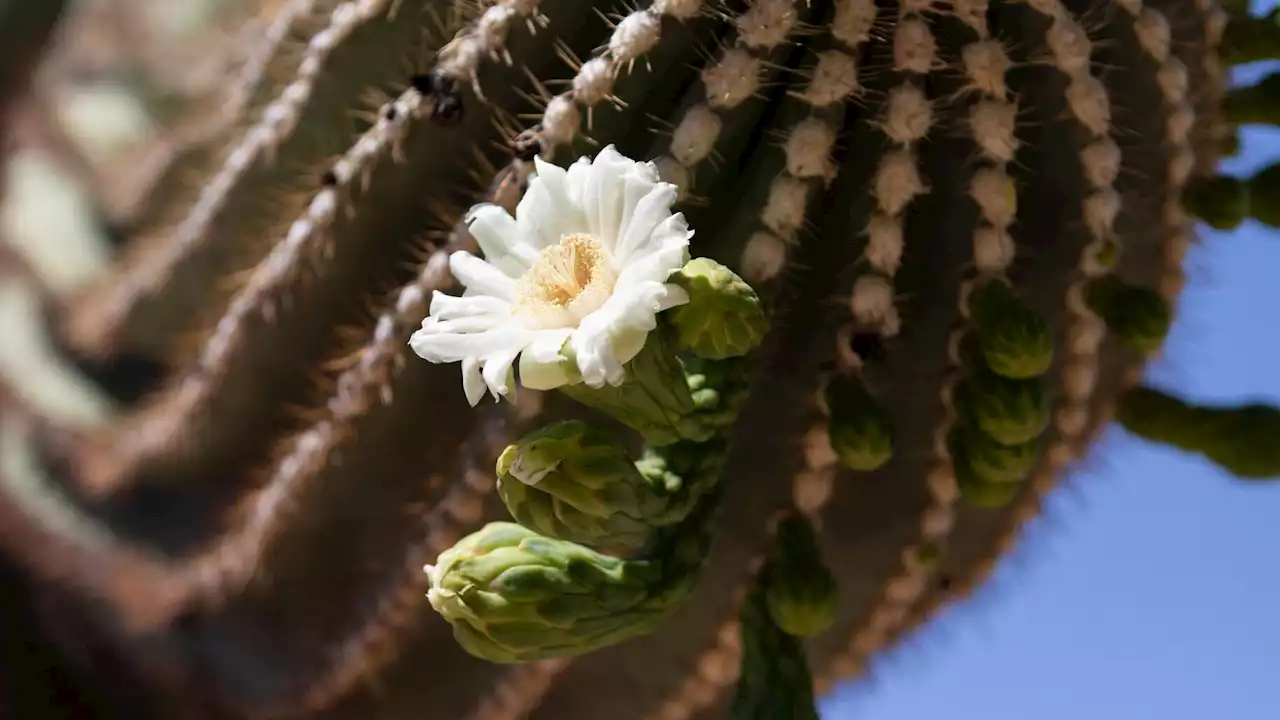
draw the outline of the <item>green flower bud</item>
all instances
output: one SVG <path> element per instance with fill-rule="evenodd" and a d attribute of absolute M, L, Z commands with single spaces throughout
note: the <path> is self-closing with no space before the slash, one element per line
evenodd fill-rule
<path fill-rule="evenodd" d="M 671 494 L 663 487 L 652 483 L 636 469 L 626 450 L 606 432 L 579 421 L 565 421 L 546 426 L 507 448 L 497 461 L 498 493 L 516 521 L 546 536 L 622 553 L 631 553 L 643 546 L 656 524 L 680 520 L 668 516 Z"/>
<path fill-rule="evenodd" d="M 957 467 L 957 479 L 961 496 L 974 506 L 995 508 L 1006 506 L 1014 499 L 1023 487 L 1022 483 L 1010 482 L 987 482 L 970 475 L 963 475 Z"/>
<path fill-rule="evenodd" d="M 688 303 L 678 306 L 669 312 L 680 345 L 696 355 L 710 359 L 721 359 L 746 355 L 759 344 L 768 328 L 768 319 L 755 292 L 744 280 L 724 266 L 708 258 L 694 258 L 670 280 L 686 290 L 690 298 Z"/>
<path fill-rule="evenodd" d="M 858 378 L 838 376 L 831 379 L 825 391 L 826 403 L 830 412 L 829 437 L 832 446 L 842 464 L 853 470 L 872 471 L 884 465 L 892 456 L 892 428 L 888 417 L 867 391 Z"/>
<path fill-rule="evenodd" d="M 980 368 L 971 371 L 964 381 L 957 396 L 959 410 L 973 425 L 998 443 L 1010 446 L 1017 446 L 1030 441 L 1039 436 L 1048 425 L 1050 408 L 1041 379 L 1015 380 L 1001 376 L 985 368 Z"/>
<path fill-rule="evenodd" d="M 650 632 L 683 596 L 686 584 L 666 587 L 657 562 L 617 559 L 571 543 L 545 538 L 515 523 L 490 523 L 440 555 L 437 565 L 426 568 L 430 583 L 428 598 L 433 608 L 453 626 L 456 640 L 472 655 L 497 663 L 516 663 L 581 654 Z"/>
<path fill-rule="evenodd" d="M 834 621 L 838 607 L 838 593 L 835 578 L 823 561 L 815 532 L 807 518 L 797 513 L 789 515 L 781 520 L 775 532 L 775 543 L 772 556 L 762 576 L 766 592 L 767 605 L 774 622 L 787 633 L 798 636 L 813 636 L 827 629 Z"/>
<path fill-rule="evenodd" d="M 991 369 L 1004 376 L 1016 379 L 1035 377 L 1047 372 L 1053 357 L 1053 340 L 1048 325 L 1042 317 L 1023 303 L 1006 283 L 994 280 L 983 283 L 974 289 L 969 300 L 970 311 L 979 331 L 980 342 L 985 359 Z"/>
<path fill-rule="evenodd" d="M 1016 482 L 1024 478 L 1031 470 L 1038 456 L 1039 442 L 1033 441 L 1011 446 L 1001 444 L 972 428 L 960 428 L 952 434 L 950 449 L 954 464 L 965 466 L 972 474 L 983 482 L 1002 483 Z"/>
<path fill-rule="evenodd" d="M 683 362 L 697 420 L 706 426 L 719 430 L 727 428 L 736 421 L 739 410 L 749 391 L 749 384 L 744 359 L 712 360 L 689 356 Z"/>
<path fill-rule="evenodd" d="M 1110 332 L 1123 347 L 1140 354 L 1149 355 L 1158 351 L 1168 333 L 1172 320 L 1172 313 L 1168 302 L 1155 291 L 1145 287 L 1127 284 L 1115 276 L 1107 276 L 1090 283 L 1087 295 L 1088 303 L 1106 323 Z"/>

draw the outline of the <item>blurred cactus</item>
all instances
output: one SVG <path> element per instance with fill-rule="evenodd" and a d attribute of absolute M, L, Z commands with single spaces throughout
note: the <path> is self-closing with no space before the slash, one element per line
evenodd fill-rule
<path fill-rule="evenodd" d="M 1203 454 L 1244 478 L 1280 474 L 1263 452 L 1274 409 L 1212 410 L 1132 385 L 1169 330 L 1195 216 L 1226 229 L 1251 216 L 1271 225 L 1272 170 L 1236 181 L 1214 175 L 1238 124 L 1280 122 L 1275 79 L 1227 91 L 1224 64 L 1276 56 L 1274 21 L 1216 1 L 916 0 L 659 0 L 608 5 L 557 0 L 249 0 L 204 5 L 189 32 L 148 28 L 162 0 L 80 0 L 25 94 L 30 70 L 6 55 L 38 48 L 39 25 L 12 22 L 13 12 L 57 3 L 0 3 L 1 100 L 13 149 L 2 270 L 40 301 L 6 343 L 0 425 L 0 547 L 24 589 L 13 611 L 83 688 L 126 717 L 553 718 L 557 720 L 814 717 L 813 694 L 864 670 L 877 653 L 976 585 L 1112 416 L 1141 436 Z M 653 250 L 676 274 L 633 284 L 635 305 L 594 326 L 571 303 L 627 270 L 597 264 L 637 239 L 606 233 L 670 200 L 657 180 L 672 184 L 679 221 L 644 232 L 692 238 Z M 481 326 L 476 272 L 559 315 L 537 342 L 442 345 L 429 336 Z M 16 168 L 51 163 L 75 184 L 74 211 L 37 212 Z M 130 123 L 70 111 L 87 84 L 133 103 Z M 78 273 L 48 249 L 73 226 L 109 267 Z M 621 168 L 612 180 L 573 181 L 590 163 Z M 593 342 L 559 332 L 569 316 Z M 512 232 L 541 238 L 521 251 Z"/>

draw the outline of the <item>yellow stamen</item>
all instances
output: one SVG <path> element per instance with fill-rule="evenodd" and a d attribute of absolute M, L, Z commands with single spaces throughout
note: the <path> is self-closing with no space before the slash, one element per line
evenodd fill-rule
<path fill-rule="evenodd" d="M 543 249 L 532 267 L 517 281 L 515 312 L 535 322 L 542 327 L 562 327 L 574 325 L 584 316 L 599 307 L 608 296 L 616 277 L 607 255 L 597 240 L 588 234 L 574 234 L 563 237 L 559 244 Z"/>

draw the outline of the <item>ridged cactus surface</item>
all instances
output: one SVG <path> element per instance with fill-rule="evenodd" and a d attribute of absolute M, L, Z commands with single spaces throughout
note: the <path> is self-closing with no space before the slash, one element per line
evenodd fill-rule
<path fill-rule="evenodd" d="M 617 4 L 555 0 L 280 0 L 239 12 L 233 72 L 182 103 L 147 157 L 83 183 L 114 243 L 110 271 L 72 288 L 41 280 L 40 264 L 6 249 L 4 271 L 37 292 L 45 356 L 88 393 L 93 412 L 69 412 L 11 374 L 1 397 L 0 538 L 39 629 L 86 696 L 106 687 L 103 717 L 275 717 L 622 720 L 813 718 L 813 694 L 866 671 L 878 652 L 980 583 L 1101 427 L 1116 417 L 1143 436 L 1203 453 L 1243 477 L 1280 475 L 1266 440 L 1275 410 L 1200 408 L 1135 385 L 1171 323 L 1196 214 L 1219 226 L 1266 215 L 1267 182 L 1213 176 L 1234 124 L 1273 122 L 1268 89 L 1227 91 L 1219 41 L 1231 62 L 1280 55 L 1271 20 L 1229 17 L 1216 0 L 665 0 Z M 615 378 L 576 340 L 523 353 L 510 377 L 495 345 L 479 361 L 429 338 L 470 322 L 447 315 L 478 295 L 481 256 L 519 292 L 563 309 L 592 287 L 602 227 L 617 227 L 610 192 L 625 219 L 666 217 L 643 242 L 675 242 L 678 272 L 651 285 L 654 305 Z M 505 247 L 516 227 L 555 236 L 525 252 Z M 51 49 L 49 73 L 75 46 L 71 32 Z M 526 283 L 551 252 L 554 284 Z"/>

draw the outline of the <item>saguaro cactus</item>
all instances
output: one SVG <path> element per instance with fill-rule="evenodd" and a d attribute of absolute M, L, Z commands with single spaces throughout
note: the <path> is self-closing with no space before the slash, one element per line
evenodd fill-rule
<path fill-rule="evenodd" d="M 875 654 L 981 581 L 1099 429 L 1116 416 L 1143 435 L 1201 452 L 1248 477 L 1280 474 L 1275 462 L 1228 429 L 1271 413 L 1195 409 L 1133 385 L 1169 328 L 1195 212 L 1220 224 L 1243 217 L 1242 184 L 1212 179 L 1228 123 L 1272 121 L 1241 94 L 1228 99 L 1218 48 L 1228 16 L 1215 0 L 668 0 L 610 5 L 563 0 L 281 0 L 215 116 L 197 106 L 130 202 L 104 203 L 121 244 L 110 275 L 75 292 L 50 289 L 12 253 L 9 267 L 40 289 L 48 343 L 109 409 L 87 420 L 61 413 L 14 377 L 3 395 L 0 542 L 53 630 L 73 621 L 101 656 L 65 658 L 105 683 L 137 688 L 128 717 L 554 718 L 558 720 L 813 717 L 813 693 L 865 670 Z M 1247 59 L 1267 56 L 1268 29 L 1250 28 Z"/>

